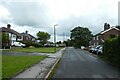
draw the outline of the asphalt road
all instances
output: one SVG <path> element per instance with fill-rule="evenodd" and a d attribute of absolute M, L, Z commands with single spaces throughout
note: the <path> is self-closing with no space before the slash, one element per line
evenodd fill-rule
<path fill-rule="evenodd" d="M 53 78 L 89 78 L 93 79 L 102 78 L 113 78 L 114 80 L 120 76 L 119 73 L 120 75 L 120 73 L 117 68 L 115 68 L 109 64 L 96 57 L 95 57 L 88 52 L 85 51 L 80 49 L 76 49 L 72 47 L 68 47 L 65 52 L 60 61 L 58 65 L 58 67 L 55 72 Z"/>

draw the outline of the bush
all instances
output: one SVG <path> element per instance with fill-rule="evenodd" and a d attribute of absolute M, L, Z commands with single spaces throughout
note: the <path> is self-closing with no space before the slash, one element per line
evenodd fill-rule
<path fill-rule="evenodd" d="M 104 58 L 111 63 L 120 67 L 120 35 L 119 37 L 113 38 L 111 38 L 105 41 L 103 51 L 104 54 L 103 55 Z"/>
<path fill-rule="evenodd" d="M 42 44 L 38 43 L 34 43 L 33 46 L 36 47 L 42 47 Z"/>

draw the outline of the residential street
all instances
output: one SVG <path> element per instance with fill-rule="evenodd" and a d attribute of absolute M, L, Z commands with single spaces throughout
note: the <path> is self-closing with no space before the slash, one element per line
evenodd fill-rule
<path fill-rule="evenodd" d="M 78 49 L 76 49 L 72 47 L 68 47 L 65 52 L 61 59 L 59 65 L 58 63 L 58 68 L 57 68 L 53 77 L 54 78 L 95 78 L 93 79 L 98 78 L 114 78 L 114 79 L 119 77 L 120 72 L 117 71 L 119 70 L 113 67 L 109 64 L 104 62 L 104 61 L 101 60 L 96 57 L 93 56 L 88 52 Z"/>
<path fill-rule="evenodd" d="M 53 65 L 54 65 L 55 61 L 62 56 L 62 52 L 66 49 L 64 48 L 60 50 L 54 54 L 49 54 L 45 53 L 21 53 L 21 55 L 20 54 L 20 53 L 15 52 L 17 53 L 10 53 L 11 54 L 15 54 L 13 55 L 9 55 L 10 56 L 24 56 L 22 55 L 27 56 L 37 56 L 35 55 L 40 56 L 44 54 L 45 57 L 45 55 L 46 54 L 46 56 L 47 56 L 49 57 L 32 66 L 28 68 L 19 74 L 13 77 L 11 80 L 15 80 L 18 79 L 23 78 L 23 79 L 24 80 L 24 78 L 26 78 L 29 80 L 30 78 L 33 79 L 35 78 L 36 80 L 38 78 L 38 80 L 39 80 L 39 78 L 43 78 L 45 78 L 48 73 Z M 7 53 L 3 54 L 6 55 L 7 55 L 9 54 Z"/>

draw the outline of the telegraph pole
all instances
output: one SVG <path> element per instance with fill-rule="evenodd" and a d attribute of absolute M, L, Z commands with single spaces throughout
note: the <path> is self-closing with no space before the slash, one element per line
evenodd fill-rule
<path fill-rule="evenodd" d="M 65 34 L 63 32 L 63 43 L 65 40 Z"/>

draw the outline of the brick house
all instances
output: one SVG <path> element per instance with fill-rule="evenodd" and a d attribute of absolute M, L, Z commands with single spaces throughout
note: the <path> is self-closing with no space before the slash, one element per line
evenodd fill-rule
<path fill-rule="evenodd" d="M 93 46 L 98 45 L 104 43 L 105 40 L 111 37 L 114 37 L 120 35 L 120 30 L 118 28 L 114 27 L 109 27 L 111 26 L 107 23 L 105 23 L 104 26 L 104 30 L 97 34 L 93 36 L 91 41 L 89 43 L 90 46 Z"/>

